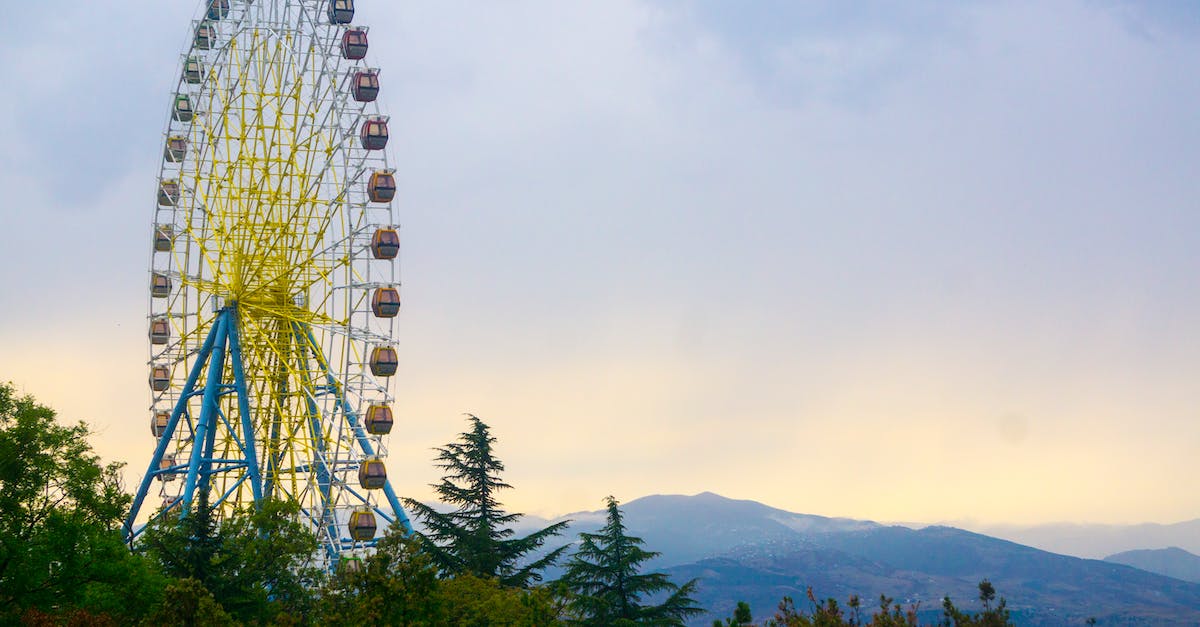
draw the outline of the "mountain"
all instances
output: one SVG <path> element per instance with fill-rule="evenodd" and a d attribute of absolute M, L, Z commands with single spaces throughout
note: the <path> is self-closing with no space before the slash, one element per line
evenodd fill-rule
<path fill-rule="evenodd" d="M 646 564 L 651 568 L 664 568 L 722 554 L 744 544 L 765 545 L 790 542 L 815 535 L 875 528 L 878 524 L 867 521 L 792 513 L 749 500 L 736 500 L 708 492 L 691 496 L 675 495 L 653 495 L 640 498 L 621 505 L 629 535 L 644 538 L 648 549 L 662 553 L 660 557 Z M 580 532 L 594 533 L 605 523 L 606 511 L 598 510 L 589 512 L 577 512 L 553 519 L 527 516 L 514 528 L 518 534 L 528 533 L 552 523 L 567 520 L 573 521 L 563 536 L 569 541 L 575 539 Z"/>
<path fill-rule="evenodd" d="M 1179 547 L 1194 554 L 1200 554 L 1200 519 L 1171 524 L 1105 525 L 1054 524 L 1030 526 L 994 525 L 961 525 L 973 531 L 1058 553 L 1098 559 L 1120 552 L 1143 549 L 1156 549 L 1170 547 Z"/>
<path fill-rule="evenodd" d="M 630 534 L 644 538 L 647 547 L 662 553 L 660 560 L 652 566 L 659 567 L 689 562 L 706 557 L 723 554 L 740 546 L 750 544 L 758 546 L 786 543 L 815 535 L 870 529 L 878 525 L 870 522 L 792 513 L 748 500 L 736 500 L 706 492 L 693 496 L 657 495 L 640 498 L 622 506 Z"/>
<path fill-rule="evenodd" d="M 622 505 L 629 534 L 643 538 L 647 549 L 663 553 L 649 568 L 667 571 L 676 582 L 700 578 L 698 600 L 711 612 L 692 624 L 709 626 L 714 618 L 730 616 L 737 600 L 746 600 L 760 619 L 771 616 L 784 595 L 792 596 L 798 607 L 807 607 L 806 590 L 810 585 L 819 598 L 833 597 L 843 604 L 851 594 L 858 594 L 868 608 L 877 607 L 879 594 L 887 594 L 906 606 L 920 602 L 922 622 L 937 622 L 943 597 L 949 595 L 961 609 L 978 609 L 977 583 L 987 577 L 1008 600 L 1019 625 L 1054 625 L 1080 623 L 1093 615 L 1104 624 L 1200 624 L 1200 586 L 1116 563 L 1070 557 L 955 528 L 935 526 L 917 529 L 881 525 L 873 522 L 799 514 L 744 500 L 737 500 L 706 492 L 692 496 L 652 495 Z M 603 510 L 576 513 L 550 520 L 527 516 L 517 533 L 524 533 L 564 518 L 574 521 L 562 538 L 565 543 L 575 539 L 580 531 L 596 531 L 604 522 Z"/>
<path fill-rule="evenodd" d="M 1141 550 L 1127 551 L 1106 557 L 1103 561 L 1127 565 L 1147 571 L 1195 583 L 1200 583 L 1200 557 L 1194 554 L 1177 547 L 1172 547 L 1165 549 Z"/>
<path fill-rule="evenodd" d="M 800 543 L 787 549 L 746 550 L 667 569 L 673 580 L 700 579 L 697 600 L 711 612 L 692 624 L 708 626 L 715 617 L 730 616 L 737 600 L 749 602 L 756 618 L 770 617 L 781 598 L 790 595 L 800 609 L 810 607 L 805 595 L 810 586 L 818 599 L 834 598 L 843 606 L 852 593 L 863 599 L 867 615 L 878 606 L 879 593 L 887 594 L 907 608 L 918 603 L 922 625 L 939 620 L 941 599 L 948 595 L 960 609 L 978 611 L 977 583 L 987 577 L 1008 601 L 1015 624 L 1029 626 L 1079 624 L 1094 616 L 1103 624 L 1140 625 L 1200 625 L 1200 586 L 1120 565 L 1059 555 L 960 530 L 948 528 L 883 528 L 860 533 L 848 533 L 821 543 Z"/>
<path fill-rule="evenodd" d="M 699 578 L 698 601 L 711 612 L 692 623 L 711 626 L 713 618 L 730 616 L 738 599 L 749 602 L 759 620 L 770 617 L 783 596 L 792 596 L 798 608 L 809 608 L 806 593 L 810 585 L 818 598 L 835 598 L 843 605 L 852 593 L 863 599 L 867 615 L 878 606 L 879 594 L 888 594 L 906 607 L 919 602 L 922 623 L 936 623 L 940 618 L 942 597 L 950 596 L 961 609 L 979 610 L 977 583 L 986 577 L 1008 601 L 1017 625 L 1081 624 L 1090 616 L 1105 624 L 1138 625 L 1200 624 L 1200 585 L 1118 563 L 1061 555 L 1010 541 L 947 526 L 916 528 L 880 525 L 875 522 L 792 513 L 747 500 L 737 500 L 706 492 L 691 496 L 653 494 L 621 505 L 629 534 L 643 538 L 646 548 L 662 554 L 647 567 L 669 573 L 676 582 Z M 527 515 L 515 529 L 521 535 L 565 518 L 573 521 L 558 543 L 552 541 L 546 550 L 576 540 L 580 531 L 594 532 L 604 523 L 605 511 L 599 509 L 548 520 Z M 547 579 L 557 578 L 561 570 L 547 571 Z"/>

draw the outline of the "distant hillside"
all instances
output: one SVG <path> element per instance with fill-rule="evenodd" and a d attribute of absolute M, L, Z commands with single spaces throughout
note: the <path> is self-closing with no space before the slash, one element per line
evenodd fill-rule
<path fill-rule="evenodd" d="M 1106 557 L 1103 561 L 1127 565 L 1147 571 L 1195 583 L 1200 583 L 1200 557 L 1177 547 L 1164 549 L 1127 551 Z"/>
<path fill-rule="evenodd" d="M 631 534 L 643 536 L 649 548 L 662 552 L 661 566 L 690 562 L 705 557 L 722 554 L 739 546 L 749 544 L 759 545 L 790 542 L 818 534 L 842 532 L 874 528 L 876 523 L 792 513 L 748 500 L 735 500 L 706 492 L 693 496 L 657 495 L 640 498 L 622 506 Z"/>
<path fill-rule="evenodd" d="M 728 555 L 667 569 L 676 580 L 701 578 L 700 602 L 713 613 L 693 624 L 708 625 L 714 616 L 729 615 L 738 599 L 750 603 L 757 617 L 771 616 L 779 600 L 787 594 L 803 606 L 809 585 L 820 599 L 832 597 L 842 602 L 855 593 L 873 608 L 882 592 L 906 605 L 920 603 L 922 621 L 934 621 L 940 614 L 940 600 L 948 594 L 961 608 L 978 609 L 977 583 L 987 577 L 1008 601 L 1018 625 L 1080 624 L 1093 615 L 1103 624 L 1139 625 L 1200 624 L 1200 586 L 1116 564 L 1059 555 L 952 528 L 934 527 L 919 530 L 897 527 L 881 527 L 864 531 L 837 533 L 789 547 L 743 548 Z"/>
<path fill-rule="evenodd" d="M 951 527 L 887 527 L 873 522 L 797 514 L 750 501 L 704 493 L 692 496 L 656 495 L 634 500 L 622 505 L 629 534 L 644 538 L 648 549 L 663 553 L 650 567 L 667 571 L 677 581 L 700 578 L 699 600 L 712 614 L 696 619 L 695 625 L 711 625 L 712 618 L 730 616 L 737 600 L 749 601 L 757 618 L 770 618 L 782 596 L 791 595 L 799 606 L 807 607 L 805 592 L 809 585 L 819 597 L 842 601 L 856 593 L 873 609 L 880 594 L 888 594 L 906 605 L 920 602 L 923 622 L 937 622 L 942 597 L 949 595 L 961 608 L 978 610 L 977 583 L 987 577 L 1009 601 L 1018 625 L 1080 624 L 1093 615 L 1103 624 L 1138 625 L 1200 624 L 1200 585 L 1115 563 L 1070 557 Z M 603 522 L 603 511 L 573 513 L 562 518 L 574 520 L 560 543 L 551 541 L 549 548 L 575 540 L 579 531 L 595 531 Z M 525 533 L 554 521 L 527 516 L 517 532 Z M 551 580 L 558 572 L 546 573 Z"/>
<path fill-rule="evenodd" d="M 644 538 L 647 548 L 662 553 L 661 557 L 648 564 L 653 568 L 663 568 L 722 554 L 744 544 L 788 543 L 819 534 L 877 528 L 874 522 L 791 513 L 753 501 L 731 499 L 708 492 L 692 496 L 672 495 L 650 495 L 621 505 L 630 534 Z M 573 521 L 565 536 L 573 540 L 580 531 L 594 532 L 603 525 L 605 512 L 598 510 L 590 512 L 578 512 L 549 520 L 536 517 L 526 517 L 517 528 L 518 533 L 525 533 L 557 521 L 569 519 Z"/>
<path fill-rule="evenodd" d="M 1001 526 L 969 525 L 969 530 L 1054 552 L 1081 557 L 1100 559 L 1119 552 L 1134 550 L 1179 547 L 1194 554 L 1200 554 L 1200 519 L 1173 524 L 1101 525 L 1055 524 L 1029 526 Z"/>

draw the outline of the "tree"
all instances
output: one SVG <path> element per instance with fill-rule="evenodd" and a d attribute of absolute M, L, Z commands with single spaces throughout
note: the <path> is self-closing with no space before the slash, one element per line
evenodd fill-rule
<path fill-rule="evenodd" d="M 862 624 L 860 620 L 861 600 L 855 595 L 851 596 L 847 604 L 851 611 L 848 619 L 836 599 L 828 598 L 823 601 L 818 600 L 811 587 L 806 589 L 806 596 L 812 608 L 811 615 L 796 609 L 794 601 L 790 596 L 785 596 L 778 605 L 776 615 L 763 624 L 768 627 L 856 627 Z M 906 627 L 910 624 L 901 612 L 899 605 L 894 606 L 894 613 L 889 613 L 889 605 L 892 600 L 885 596 L 881 596 L 880 603 L 881 611 L 874 616 L 872 627 Z M 912 611 L 912 625 L 916 625 L 915 611 Z"/>
<path fill-rule="evenodd" d="M 145 624 L 150 625 L 176 627 L 222 627 L 236 625 L 235 621 L 216 600 L 208 589 L 199 581 L 189 578 L 171 582 L 167 588 L 162 602 L 155 607 Z"/>
<path fill-rule="evenodd" d="M 521 538 L 514 538 L 515 532 L 508 527 L 523 515 L 504 512 L 497 497 L 498 492 L 512 487 L 499 479 L 505 465 L 493 455 L 492 445 L 497 440 L 490 435 L 488 426 L 475 416 L 468 414 L 471 430 L 460 434 L 459 440 L 437 449 L 436 465 L 447 473 L 440 483 L 432 485 L 442 502 L 455 506 L 454 512 L 442 513 L 414 499 L 405 499 L 406 505 L 425 526 L 426 531 L 418 536 L 425 551 L 443 575 L 469 574 L 483 578 L 496 578 L 503 586 L 526 587 L 542 580 L 541 572 L 556 561 L 566 547 L 560 547 L 526 563 L 527 559 L 550 538 L 559 534 L 569 521 L 559 522 Z"/>
<path fill-rule="evenodd" d="M 211 594 L 219 607 L 241 621 L 266 623 L 287 616 L 299 617 L 308 614 L 315 604 L 314 590 L 320 582 L 321 571 L 310 562 L 319 545 L 311 530 L 299 520 L 299 506 L 293 502 L 266 500 L 256 509 L 236 512 L 218 525 L 208 505 L 208 489 L 200 489 L 195 506 L 182 518 L 168 516 L 155 522 L 144 531 L 140 545 L 159 565 L 166 576 L 191 582 L 189 595 L 201 589 Z"/>
<path fill-rule="evenodd" d="M 71 427 L 57 424 L 53 410 L 36 402 L 32 397 L 17 397 L 11 384 L 0 384 L 0 623 L 11 623 L 23 612 L 93 617 L 97 621 L 134 622 L 160 597 L 165 583 L 144 559 L 130 554 L 120 539 L 119 526 L 130 500 L 120 487 L 119 464 L 102 465 L 88 443 L 89 429 L 82 422 Z"/>
<path fill-rule="evenodd" d="M 281 616 L 298 617 L 308 615 L 316 603 L 315 593 L 326 574 L 313 561 L 319 545 L 316 535 L 301 519 L 300 505 L 293 501 L 268 500 L 244 515 L 231 517 L 221 524 L 224 558 L 219 563 L 225 575 L 216 591 L 232 615 L 275 619 Z"/>
<path fill-rule="evenodd" d="M 221 549 L 222 540 L 217 522 L 209 505 L 209 489 L 203 488 L 198 491 L 197 501 L 185 517 L 179 518 L 173 515 L 166 514 L 150 523 L 143 531 L 138 548 L 153 559 L 165 575 L 172 578 L 193 580 L 207 591 L 211 591 L 216 575 L 214 564 Z"/>
<path fill-rule="evenodd" d="M 362 560 L 349 560 L 331 579 L 321 601 L 320 624 L 454 625 L 555 625 L 557 615 L 548 591 L 542 588 L 530 590 L 500 586 L 496 579 L 485 579 L 469 574 L 439 579 L 436 567 L 418 539 L 406 536 L 401 528 L 395 526 L 379 542 L 375 552 Z"/>
<path fill-rule="evenodd" d="M 435 625 L 444 623 L 445 612 L 437 592 L 438 587 L 437 568 L 430 557 L 422 552 L 420 544 L 413 538 L 407 537 L 401 528 L 394 526 L 378 541 L 375 552 L 362 559 L 344 559 L 321 595 L 320 610 L 321 622 L 329 624 L 346 624 Z"/>
<path fill-rule="evenodd" d="M 738 601 L 734 612 L 732 616 L 724 621 L 718 620 L 713 620 L 712 627 L 751 627 L 753 624 L 753 618 L 751 609 L 748 603 L 744 601 Z M 789 598 L 784 600 L 790 602 Z"/>
<path fill-rule="evenodd" d="M 817 600 L 810 586 L 807 591 L 807 596 L 812 608 L 811 614 L 797 610 L 791 597 L 784 597 L 778 607 L 778 611 L 773 618 L 764 623 L 765 627 L 851 627 L 861 625 L 868 627 L 918 627 L 919 602 L 905 609 L 891 598 L 881 594 L 879 601 L 879 610 L 872 614 L 870 623 L 860 623 L 860 611 L 861 604 L 857 595 L 851 596 L 848 605 L 851 609 L 850 617 L 846 617 L 835 599 Z M 995 589 L 989 581 L 985 580 L 979 583 L 980 598 L 984 606 L 984 613 L 974 615 L 958 610 L 948 598 L 943 599 L 943 619 L 940 624 L 947 627 L 1008 627 L 1012 626 L 1004 598 L 993 608 L 990 603 L 995 599 Z M 727 619 L 726 624 L 737 624 Z M 720 625 L 719 620 L 714 626 Z"/>
<path fill-rule="evenodd" d="M 496 579 L 484 579 L 468 574 L 440 581 L 438 595 L 447 611 L 443 624 L 450 625 L 486 627 L 493 625 L 515 625 L 542 626 L 560 624 L 549 590 L 543 587 L 529 589 L 502 587 Z"/>
<path fill-rule="evenodd" d="M 996 597 L 996 592 L 992 583 L 986 578 L 978 584 L 979 598 L 985 610 L 979 615 L 971 615 L 958 610 L 948 597 L 943 599 L 943 619 L 942 624 L 947 627 L 1006 627 L 1012 624 L 1006 600 L 1002 597 L 993 609 L 992 604 Z"/>
<path fill-rule="evenodd" d="M 609 496 L 606 500 L 608 512 L 606 525 L 597 533 L 581 533 L 579 546 L 567 565 L 563 580 L 573 595 L 567 607 L 579 624 L 600 626 L 629 624 L 682 625 L 687 618 L 704 612 L 690 596 L 697 586 L 694 579 L 680 586 L 675 584 L 663 573 L 640 573 L 640 565 L 660 554 L 642 549 L 643 539 L 627 535 L 616 498 Z M 662 604 L 646 605 L 647 597 L 667 594 Z"/>

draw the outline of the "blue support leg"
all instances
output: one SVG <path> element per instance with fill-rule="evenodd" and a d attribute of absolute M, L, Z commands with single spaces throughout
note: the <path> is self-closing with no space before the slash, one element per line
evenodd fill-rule
<path fill-rule="evenodd" d="M 233 368 L 235 392 L 238 398 L 239 413 L 241 417 L 243 453 L 247 462 L 247 471 L 256 508 L 260 506 L 263 499 L 263 492 L 261 475 L 257 459 L 257 451 L 253 424 L 251 417 L 248 393 L 246 385 L 240 342 L 240 331 L 237 318 L 232 316 L 229 322 L 228 335 Z"/>
<path fill-rule="evenodd" d="M 167 426 L 158 442 L 150 463 L 149 469 L 142 481 L 136 494 L 129 513 L 122 527 L 122 534 L 124 542 L 131 542 L 134 535 L 133 528 L 138 514 L 154 478 L 159 474 L 158 470 L 163 456 L 181 417 L 186 409 L 188 399 L 193 395 L 198 377 L 209 357 L 217 336 L 215 325 L 210 331 L 197 355 L 191 371 L 169 419 Z"/>
<path fill-rule="evenodd" d="M 210 431 L 215 431 L 219 413 L 218 396 L 223 370 L 227 335 L 228 311 L 223 309 L 215 324 L 216 340 L 210 354 L 207 376 L 201 410 L 193 442 L 182 502 L 183 511 L 190 509 L 196 488 L 200 479 L 202 460 L 212 458 Z"/>
<path fill-rule="evenodd" d="M 307 350 L 302 353 L 302 361 L 298 364 L 305 390 L 305 398 L 310 430 L 317 457 L 315 464 L 322 504 L 321 513 L 321 520 L 326 526 L 326 530 L 332 542 L 337 542 L 339 534 L 331 512 L 332 479 L 327 460 L 327 449 L 320 417 L 320 412 L 312 392 L 314 388 L 309 372 Z M 298 344 L 304 344 L 307 336 L 301 333 L 299 324 L 293 324 L 293 335 Z M 335 559 L 336 555 L 332 545 L 327 546 L 330 556 Z"/>
<path fill-rule="evenodd" d="M 320 350 L 310 327 L 305 327 L 305 332 L 310 349 L 325 374 L 328 385 L 334 390 L 339 405 L 348 423 L 354 432 L 356 440 L 365 455 L 369 456 L 376 454 L 365 429 L 347 400 L 344 392 L 338 384 Z M 389 478 L 383 488 L 385 496 L 395 515 L 395 520 L 399 521 L 406 535 L 410 535 L 412 531 L 412 526 L 399 502 Z"/>

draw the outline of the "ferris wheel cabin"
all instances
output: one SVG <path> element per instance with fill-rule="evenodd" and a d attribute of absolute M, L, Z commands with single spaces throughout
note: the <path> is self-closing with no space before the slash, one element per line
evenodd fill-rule
<path fill-rule="evenodd" d="M 184 82 L 191 84 L 199 84 L 202 80 L 204 72 L 201 60 L 196 57 L 188 57 L 184 64 L 183 75 Z"/>
<path fill-rule="evenodd" d="M 185 94 L 177 94 L 172 111 L 172 116 L 174 120 L 182 122 L 190 122 L 193 118 L 193 111 L 189 97 Z"/>
<path fill-rule="evenodd" d="M 167 179 L 160 183 L 158 194 L 158 204 L 161 206 L 175 206 L 180 194 L 180 187 L 178 181 L 171 179 Z"/>
<path fill-rule="evenodd" d="M 393 287 L 383 287 L 374 289 L 372 300 L 372 310 L 375 316 L 379 318 L 395 318 L 401 307 L 400 297 L 397 289 Z"/>
<path fill-rule="evenodd" d="M 377 456 L 369 456 L 361 462 L 359 469 L 359 485 L 365 489 L 379 489 L 384 487 L 387 482 L 387 475 L 386 468 L 382 459 Z"/>
<path fill-rule="evenodd" d="M 207 18 L 213 20 L 220 20 L 227 16 L 230 10 L 230 0 L 210 0 L 208 4 L 207 14 Z"/>
<path fill-rule="evenodd" d="M 151 320 L 148 334 L 152 345 L 164 345 L 168 343 L 170 338 L 170 328 L 168 320 L 164 318 L 156 318 Z"/>
<path fill-rule="evenodd" d="M 159 471 L 162 473 L 157 476 L 162 481 L 167 482 L 172 481 L 176 478 L 174 473 L 161 472 L 170 469 L 176 465 L 176 455 L 173 453 L 165 453 L 162 457 L 159 463 Z"/>
<path fill-rule="evenodd" d="M 166 430 L 170 419 L 170 413 L 166 411 L 157 411 L 152 417 L 150 425 L 151 433 L 155 438 L 161 438 L 163 434 Z"/>
<path fill-rule="evenodd" d="M 351 538 L 356 541 L 367 541 L 373 539 L 377 530 L 377 521 L 373 511 L 368 507 L 358 507 L 351 513 L 348 525 L 348 531 Z"/>
<path fill-rule="evenodd" d="M 398 254 L 400 243 L 398 233 L 395 229 L 387 228 L 377 229 L 372 238 L 371 249 L 374 259 L 394 259 Z"/>
<path fill-rule="evenodd" d="M 370 69 L 356 72 L 353 77 L 353 97 L 358 102 L 374 102 L 378 96 L 380 85 L 378 71 Z"/>
<path fill-rule="evenodd" d="M 360 60 L 366 57 L 368 49 L 368 42 L 367 29 L 363 27 L 352 27 L 343 34 L 341 44 L 341 50 L 343 58 L 350 60 Z"/>
<path fill-rule="evenodd" d="M 172 225 L 164 225 L 156 228 L 154 239 L 154 250 L 157 252 L 167 252 L 172 250 L 174 239 L 174 230 Z"/>
<path fill-rule="evenodd" d="M 164 298 L 169 295 L 172 287 L 170 278 L 165 274 L 156 272 L 152 274 L 151 285 L 151 295 L 155 298 Z"/>
<path fill-rule="evenodd" d="M 355 9 L 353 0 L 329 0 L 328 5 L 328 16 L 331 23 L 338 24 L 349 24 L 353 18 Z"/>
<path fill-rule="evenodd" d="M 388 377 L 392 376 L 396 373 L 398 365 L 398 355 L 396 351 L 393 347 L 385 346 L 383 347 L 377 347 L 372 350 L 369 365 L 373 375 L 379 377 Z"/>
<path fill-rule="evenodd" d="M 168 162 L 177 163 L 182 161 L 186 155 L 188 145 L 188 141 L 185 137 L 179 136 L 169 136 L 164 149 L 164 157 Z"/>
<path fill-rule="evenodd" d="M 396 189 L 394 170 L 387 169 L 372 172 L 368 185 L 368 195 L 371 201 L 377 203 L 387 203 L 392 201 L 395 195 Z"/>
<path fill-rule="evenodd" d="M 152 390 L 156 392 L 164 392 L 170 387 L 170 370 L 168 366 L 164 365 L 154 365 L 151 369 L 149 380 L 149 384 Z"/>
<path fill-rule="evenodd" d="M 211 50 L 212 42 L 215 37 L 215 30 L 209 22 L 203 21 L 197 26 L 193 42 L 195 47 L 200 50 Z"/>
<path fill-rule="evenodd" d="M 373 435 L 385 435 L 391 432 L 394 423 L 394 419 L 392 410 L 390 406 L 385 404 L 371 404 L 367 410 L 364 425 L 368 434 Z"/>
<path fill-rule="evenodd" d="M 370 150 L 381 150 L 385 148 L 387 144 L 389 136 L 388 131 L 387 118 L 383 116 L 372 116 L 363 122 L 360 133 L 360 138 L 363 148 Z"/>

